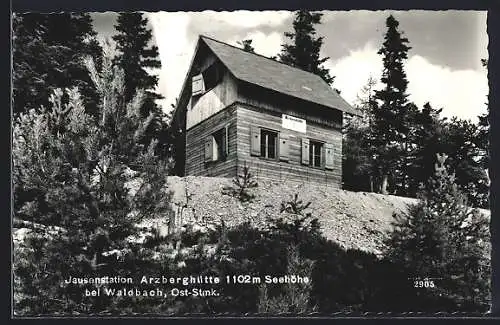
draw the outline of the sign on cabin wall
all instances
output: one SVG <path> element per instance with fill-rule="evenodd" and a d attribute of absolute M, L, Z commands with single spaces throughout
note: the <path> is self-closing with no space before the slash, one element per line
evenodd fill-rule
<path fill-rule="evenodd" d="M 284 114 L 282 114 L 282 126 L 283 128 L 292 130 L 303 133 L 306 133 L 306 120 L 288 115 Z"/>

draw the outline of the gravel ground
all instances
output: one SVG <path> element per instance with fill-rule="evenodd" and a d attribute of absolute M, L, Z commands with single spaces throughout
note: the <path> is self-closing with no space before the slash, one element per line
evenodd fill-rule
<path fill-rule="evenodd" d="M 380 255 L 384 247 L 383 240 L 391 229 L 393 220 L 393 214 L 407 211 L 408 206 L 417 202 L 416 199 L 362 192 L 352 192 L 324 186 L 305 183 L 301 184 L 294 182 L 279 182 L 267 180 L 258 180 L 258 187 L 249 191 L 256 196 L 252 202 L 241 203 L 236 197 L 225 194 L 224 188 L 233 186 L 231 179 L 225 178 L 188 176 L 182 177 L 169 176 L 167 189 L 171 194 L 171 203 L 175 222 L 170 221 L 170 227 L 178 229 L 186 225 L 194 225 L 196 229 L 211 228 L 224 221 L 229 227 L 248 221 L 257 226 L 264 227 L 271 218 L 281 217 L 280 208 L 282 202 L 291 200 L 296 193 L 304 203 L 311 202 L 308 212 L 320 221 L 322 232 L 327 238 L 336 242 L 345 248 L 359 249 Z M 139 225 L 146 228 L 140 233 L 138 238 L 142 238 L 149 232 L 148 228 L 156 228 L 163 236 L 169 233 L 169 216 L 146 219 Z M 21 242 L 26 233 L 32 231 L 21 225 L 16 225 L 13 230 L 14 243 Z M 128 183 L 131 192 L 140 185 L 140 180 L 134 179 Z M 485 215 L 489 216 L 489 210 L 482 210 Z"/>
<path fill-rule="evenodd" d="M 409 204 L 416 203 L 415 199 L 361 192 L 351 192 L 329 187 L 310 184 L 302 184 L 259 180 L 258 187 L 250 190 L 256 197 L 252 202 L 240 203 L 238 199 L 224 193 L 224 187 L 232 186 L 231 179 L 224 178 L 188 176 L 183 178 L 173 177 L 168 177 L 168 187 L 172 194 L 172 204 L 176 217 L 175 223 L 177 227 L 187 224 L 197 224 L 203 226 L 218 224 L 222 220 L 230 226 L 249 221 L 257 226 L 263 226 L 269 218 L 280 216 L 280 202 L 289 201 L 296 192 L 304 203 L 311 202 L 308 212 L 319 219 L 323 233 L 327 238 L 335 241 L 346 248 L 359 249 L 379 254 L 383 247 L 382 240 L 391 228 L 392 213 L 406 211 Z M 155 226 L 159 228 L 161 233 L 168 233 L 168 221 L 159 219 L 145 221 L 144 226 Z"/>

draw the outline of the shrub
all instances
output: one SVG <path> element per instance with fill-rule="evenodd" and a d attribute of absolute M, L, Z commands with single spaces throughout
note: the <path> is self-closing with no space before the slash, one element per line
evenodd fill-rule
<path fill-rule="evenodd" d="M 407 273 L 409 278 L 432 278 L 435 287 L 413 289 L 413 294 L 408 295 L 408 305 L 425 310 L 448 311 L 486 311 L 489 307 L 489 262 L 485 244 L 489 241 L 488 223 L 485 217 L 476 209 L 469 208 L 464 195 L 454 182 L 454 175 L 449 173 L 445 166 L 446 155 L 438 155 L 438 162 L 435 167 L 435 174 L 429 181 L 427 188 L 421 190 L 419 203 L 411 207 L 407 213 L 395 216 L 397 220 L 392 234 L 387 243 L 388 247 L 387 258 L 402 267 Z"/>
<path fill-rule="evenodd" d="M 151 253 L 128 240 L 130 236 L 137 234 L 136 223 L 146 216 L 169 216 L 168 195 L 164 190 L 167 171 L 165 165 L 154 153 L 156 141 L 145 147 L 139 143 L 153 117 L 141 118 L 140 110 L 143 97 L 140 91 L 131 102 L 123 102 L 123 72 L 112 65 L 112 57 L 108 56 L 104 58 L 102 72 L 97 72 L 89 60 L 89 70 L 100 96 L 100 110 L 97 119 L 86 114 L 78 90 L 72 89 L 55 91 L 50 100 L 51 106 L 21 114 L 14 123 L 13 150 L 15 193 L 14 218 L 48 226 L 57 226 L 65 231 L 61 233 L 43 232 L 43 236 L 33 233 L 27 237 L 24 243 L 16 247 L 14 258 L 15 287 L 18 294 L 14 303 L 16 313 L 24 315 L 59 314 L 92 314 L 125 310 L 135 303 L 134 299 L 124 300 L 101 297 L 85 297 L 82 291 L 86 288 L 63 284 L 63 280 L 69 277 L 97 277 L 105 275 L 129 276 L 142 269 L 164 269 L 164 265 L 149 260 Z M 127 171 L 132 167 L 142 181 L 134 193 L 126 186 Z M 68 97 L 67 103 L 63 99 L 64 95 Z M 136 308 L 140 309 L 142 305 L 138 303 Z"/>
<path fill-rule="evenodd" d="M 236 314 L 261 312 L 274 314 L 278 311 L 293 314 L 306 313 L 315 311 L 329 313 L 337 311 L 363 311 L 367 308 L 376 308 L 381 296 L 382 288 L 387 285 L 383 280 L 389 269 L 389 264 L 382 270 L 376 255 L 354 250 L 347 251 L 321 235 L 317 220 L 303 208 L 310 205 L 304 203 L 295 195 L 289 202 L 284 202 L 283 206 L 296 206 L 284 213 L 291 215 L 280 216 L 271 221 L 266 229 L 259 229 L 246 222 L 230 229 L 221 225 L 214 231 L 203 236 L 203 245 L 215 248 L 212 255 L 202 251 L 198 254 L 187 257 L 186 268 L 178 272 L 185 274 L 207 274 L 216 275 L 223 279 L 228 275 L 247 275 L 260 277 L 263 281 L 265 275 L 282 276 L 290 273 L 309 277 L 311 282 L 304 286 L 295 284 L 281 285 L 258 283 L 236 284 L 224 284 L 219 288 L 223 295 L 194 302 L 190 297 L 183 300 L 183 312 L 224 313 Z"/>
<path fill-rule="evenodd" d="M 262 284 L 259 288 L 258 313 L 280 314 L 280 313 L 303 314 L 314 310 L 310 304 L 310 297 L 312 289 L 312 281 L 311 276 L 314 263 L 310 260 L 303 259 L 295 246 L 289 246 L 287 257 L 287 275 L 292 276 L 300 276 L 304 278 L 308 278 L 309 282 L 293 283 L 287 283 L 283 285 L 281 289 L 282 293 L 274 297 L 269 297 L 267 288 L 268 284 Z"/>
<path fill-rule="evenodd" d="M 252 201 L 256 196 L 248 191 L 253 188 L 258 187 L 258 183 L 254 180 L 254 176 L 251 173 L 249 168 L 245 163 L 242 173 L 237 175 L 238 176 L 232 179 L 233 187 L 226 187 L 222 190 L 224 194 L 228 194 L 232 196 L 237 197 L 240 202 L 248 202 Z"/>

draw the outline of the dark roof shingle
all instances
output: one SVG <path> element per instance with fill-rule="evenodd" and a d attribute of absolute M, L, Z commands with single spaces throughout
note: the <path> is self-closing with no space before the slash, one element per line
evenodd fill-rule
<path fill-rule="evenodd" d="M 269 58 L 255 54 L 247 52 L 241 49 L 205 36 L 200 37 L 214 53 L 233 74 L 237 79 L 311 102 L 340 110 L 350 114 L 358 115 L 361 114 L 348 103 L 320 77 L 312 73 L 281 63 Z"/>

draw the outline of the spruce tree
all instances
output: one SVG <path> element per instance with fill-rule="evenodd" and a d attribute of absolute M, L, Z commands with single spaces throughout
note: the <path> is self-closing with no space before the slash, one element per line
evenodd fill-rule
<path fill-rule="evenodd" d="M 406 184 L 404 184 L 404 169 L 406 162 L 401 160 L 410 148 L 411 142 L 408 138 L 412 122 L 411 115 L 415 113 L 415 106 L 409 104 L 406 93 L 408 82 L 404 68 L 404 60 L 408 59 L 409 42 L 398 29 L 399 23 L 391 14 L 386 21 L 387 31 L 384 37 L 384 42 L 378 53 L 383 56 L 383 72 L 381 82 L 385 85 L 383 89 L 375 92 L 375 98 L 379 103 L 378 108 L 374 111 L 373 146 L 377 150 L 375 163 L 382 179 L 380 192 L 387 193 L 387 186 L 391 185 L 393 192 L 404 195 L 406 191 Z"/>
<path fill-rule="evenodd" d="M 436 161 L 436 156 L 438 153 L 445 152 L 445 146 L 442 140 L 446 118 L 440 118 L 441 109 L 436 109 L 431 106 L 430 103 L 426 103 L 420 111 L 416 114 L 414 123 L 415 131 L 415 147 L 411 156 L 412 162 L 407 169 L 407 174 L 409 178 L 407 195 L 411 197 L 416 197 L 421 184 L 425 184 L 428 179 L 434 174 L 434 168 Z"/>
<path fill-rule="evenodd" d="M 161 68 L 161 62 L 159 58 L 158 46 L 152 44 L 152 32 L 148 27 L 148 20 L 139 12 L 123 12 L 119 14 L 115 28 L 118 33 L 112 37 L 116 42 L 116 47 L 119 52 L 114 61 L 125 72 L 125 100 L 130 101 L 135 95 L 136 91 L 144 91 L 145 95 L 144 102 L 141 110 L 143 118 L 152 113 L 153 120 L 142 143 L 147 143 L 153 138 L 159 138 L 161 133 L 165 132 L 166 124 L 164 120 L 165 116 L 161 108 L 155 101 L 164 97 L 154 91 L 158 84 L 158 76 L 151 73 L 152 70 Z M 166 150 L 166 142 L 159 143 L 160 150 L 164 155 Z"/>
<path fill-rule="evenodd" d="M 330 74 L 328 69 L 321 65 L 328 60 L 328 57 L 320 58 L 320 51 L 323 44 L 323 37 L 316 37 L 316 32 L 315 25 L 320 24 L 322 15 L 321 13 L 304 10 L 300 10 L 295 13 L 295 18 L 293 22 L 293 26 L 294 32 L 285 32 L 285 37 L 291 40 L 291 44 L 282 44 L 282 49 L 278 56 L 279 61 L 284 63 L 315 74 L 319 76 L 330 85 L 333 85 L 334 78 Z"/>
<path fill-rule="evenodd" d="M 446 155 L 437 155 L 434 175 L 419 193 L 420 202 L 410 207 L 407 213 L 397 214 L 393 232 L 387 242 L 387 258 L 401 267 L 407 272 L 410 279 L 419 279 L 431 278 L 433 286 L 414 289 L 414 295 L 407 293 L 413 300 L 408 301 L 409 307 L 418 310 L 418 308 L 433 308 L 438 311 L 486 311 L 489 305 L 489 268 L 488 251 L 489 235 L 487 218 L 476 209 L 469 208 L 466 198 L 455 183 L 455 176 L 449 173 L 445 164 Z"/>
<path fill-rule="evenodd" d="M 373 150 L 370 139 L 373 120 L 373 114 L 376 104 L 373 95 L 376 82 L 371 76 L 358 95 L 355 107 L 362 113 L 362 117 L 352 117 L 348 118 L 344 117 L 343 136 L 343 148 L 342 164 L 343 162 L 342 172 L 343 188 L 352 191 L 374 191 L 373 178 L 373 167 L 372 160 Z"/>
<path fill-rule="evenodd" d="M 357 95 L 357 102 L 355 106 L 362 115 L 362 116 L 359 122 L 360 126 L 366 126 L 370 127 L 373 122 L 373 115 L 375 103 L 375 99 L 374 97 L 375 91 L 375 87 L 377 82 L 371 75 L 367 81 L 365 85 L 361 88 L 361 93 Z M 354 119 L 360 119 L 355 117 L 354 117 Z"/>
<path fill-rule="evenodd" d="M 117 49 L 120 53 L 116 56 L 115 61 L 125 72 L 125 100 L 129 100 L 134 96 L 136 91 L 141 89 L 146 91 L 146 94 L 150 95 L 155 99 L 161 98 L 160 94 L 155 94 L 154 90 L 158 83 L 158 77 L 149 73 L 146 69 L 160 69 L 161 63 L 158 58 L 159 54 L 157 46 L 151 45 L 152 39 L 152 31 L 147 27 L 148 22 L 147 18 L 143 18 L 143 14 L 134 12 L 124 12 L 119 15 L 115 27 L 117 34 L 113 36 L 113 40 L 115 40 Z"/>
<path fill-rule="evenodd" d="M 356 126 L 352 125 L 344 131 L 342 149 L 343 153 L 342 162 L 342 173 L 343 189 L 351 191 L 374 191 L 374 188 L 372 174 L 373 164 L 372 166 L 371 149 L 367 136 L 370 131 L 368 127 Z"/>
<path fill-rule="evenodd" d="M 47 106 L 49 95 L 56 88 L 65 88 L 78 87 L 87 112 L 92 115 L 96 115 L 98 96 L 83 63 L 84 56 L 91 56 L 96 62 L 99 69 L 102 50 L 96 38 L 96 33 L 93 29 L 90 15 L 85 13 L 68 13 L 50 14 L 28 13 L 13 16 L 13 113 L 27 112 L 31 109 L 38 109 L 42 106 Z M 67 96 L 63 99 L 67 101 Z"/>
<path fill-rule="evenodd" d="M 469 202 L 472 206 L 484 208 L 489 208 L 488 199 L 489 191 L 488 176 L 487 176 L 483 159 L 485 152 L 478 144 L 479 139 L 483 136 L 480 128 L 477 124 L 470 121 L 453 118 L 445 124 L 441 141 L 444 152 L 450 156 L 449 161 L 450 166 L 455 170 L 456 176 L 456 182 L 460 187 L 462 191 L 466 193 Z"/>

